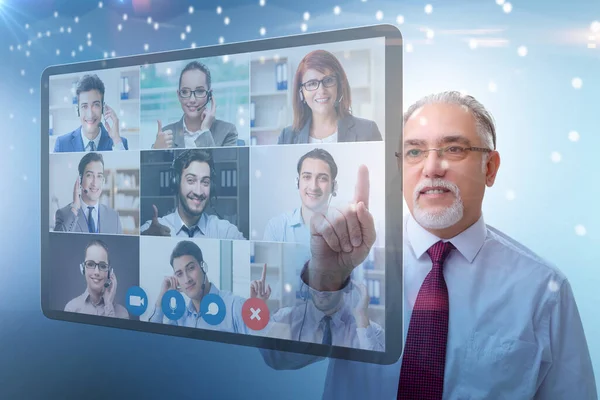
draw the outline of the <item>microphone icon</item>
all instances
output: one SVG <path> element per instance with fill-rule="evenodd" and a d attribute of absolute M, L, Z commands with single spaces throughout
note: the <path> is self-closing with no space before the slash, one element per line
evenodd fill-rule
<path fill-rule="evenodd" d="M 172 311 L 173 315 L 174 314 L 176 309 L 177 309 L 177 302 L 175 297 L 171 297 L 170 299 L 169 306 Z"/>

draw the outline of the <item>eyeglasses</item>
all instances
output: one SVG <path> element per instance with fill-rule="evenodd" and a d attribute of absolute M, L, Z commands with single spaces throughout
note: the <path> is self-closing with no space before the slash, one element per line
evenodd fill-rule
<path fill-rule="evenodd" d="M 441 148 L 423 149 L 412 148 L 405 152 L 403 157 L 397 152 L 395 153 L 396 157 L 400 158 L 409 163 L 418 163 L 426 159 L 430 151 L 436 151 L 439 157 L 449 161 L 459 161 L 465 159 L 468 155 L 470 151 L 475 151 L 487 153 L 491 152 L 491 149 L 478 147 L 465 147 L 453 145 Z"/>
<path fill-rule="evenodd" d="M 183 98 L 190 98 L 193 94 L 195 98 L 205 98 L 209 92 L 205 89 L 200 89 L 192 90 L 185 88 L 179 90 L 179 96 Z"/>
<path fill-rule="evenodd" d="M 322 83 L 325 88 L 336 86 L 337 82 L 337 77 L 334 75 L 329 75 L 320 80 L 314 79 L 313 79 L 301 84 L 301 87 L 303 87 L 308 91 L 314 91 L 318 89 L 321 83 Z"/>
<path fill-rule="evenodd" d="M 93 270 L 94 270 L 97 266 L 100 271 L 105 272 L 110 268 L 109 264 L 108 264 L 104 262 L 97 263 L 91 260 L 87 260 L 84 262 L 86 269 Z"/>

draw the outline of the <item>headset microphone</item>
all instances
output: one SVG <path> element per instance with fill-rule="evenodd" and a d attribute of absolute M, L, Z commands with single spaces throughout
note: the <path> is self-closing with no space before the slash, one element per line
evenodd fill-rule
<path fill-rule="evenodd" d="M 343 98 L 343 94 L 342 94 L 339 99 L 335 101 L 334 105 L 336 106 L 334 107 L 338 107 Z"/>
<path fill-rule="evenodd" d="M 112 283 L 112 282 L 110 278 L 110 268 L 108 271 L 107 281 L 104 284 L 104 288 L 108 288 Z"/>
<path fill-rule="evenodd" d="M 196 110 L 197 112 L 207 107 L 209 101 L 210 102 L 212 98 L 212 90 L 209 90 L 207 95 L 207 99 L 204 105 L 197 108 Z"/>

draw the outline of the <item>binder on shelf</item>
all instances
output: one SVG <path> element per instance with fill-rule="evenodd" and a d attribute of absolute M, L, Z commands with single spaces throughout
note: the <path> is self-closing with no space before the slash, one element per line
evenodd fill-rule
<path fill-rule="evenodd" d="M 255 103 L 253 100 L 250 105 L 250 125 L 251 127 L 255 127 Z"/>
<path fill-rule="evenodd" d="M 375 268 L 374 257 L 374 253 L 372 249 L 368 254 L 368 256 L 364 263 L 363 264 L 363 268 L 366 270 L 374 270 Z"/>
<path fill-rule="evenodd" d="M 282 63 L 282 89 L 280 90 L 287 90 L 288 85 L 287 76 L 287 63 Z"/>
<path fill-rule="evenodd" d="M 282 90 L 282 82 L 283 78 L 282 69 L 282 65 L 279 63 L 277 63 L 275 67 L 276 69 L 276 86 L 277 90 Z"/>
<path fill-rule="evenodd" d="M 221 170 L 221 187 L 225 187 L 226 183 L 226 172 L 225 170 Z"/>
<path fill-rule="evenodd" d="M 128 77 L 121 77 L 121 85 L 120 92 L 121 100 L 125 100 L 129 99 L 129 81 Z"/>
<path fill-rule="evenodd" d="M 374 284 L 374 293 L 373 297 L 374 299 L 373 304 L 377 304 L 378 306 L 381 302 L 380 295 L 380 280 L 376 279 L 377 280 L 373 280 Z"/>
<path fill-rule="evenodd" d="M 51 114 L 49 114 L 49 136 L 52 136 L 53 134 L 53 115 Z"/>
<path fill-rule="evenodd" d="M 77 90 L 77 81 L 76 81 L 72 83 L 72 90 L 71 88 L 72 96 L 72 104 L 76 105 L 78 104 L 78 100 L 76 92 Z"/>
<path fill-rule="evenodd" d="M 237 187 L 237 170 L 233 169 L 235 170 L 232 170 L 232 185 L 233 187 Z"/>
<path fill-rule="evenodd" d="M 255 262 L 255 242 L 251 241 L 250 244 L 250 262 L 253 263 Z"/>
<path fill-rule="evenodd" d="M 227 172 L 227 185 L 226 185 L 228 188 L 232 186 L 231 183 L 231 174 L 232 176 L 231 172 L 233 171 L 230 170 L 225 171 Z"/>

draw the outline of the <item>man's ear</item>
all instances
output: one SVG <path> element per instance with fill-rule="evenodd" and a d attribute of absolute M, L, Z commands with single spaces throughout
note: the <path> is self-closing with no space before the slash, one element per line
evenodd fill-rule
<path fill-rule="evenodd" d="M 486 165 L 486 184 L 488 187 L 492 187 L 494 183 L 500 166 L 501 160 L 498 151 L 492 151 L 488 157 Z"/>

